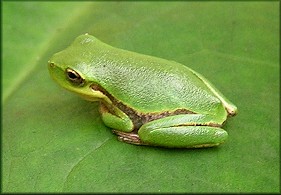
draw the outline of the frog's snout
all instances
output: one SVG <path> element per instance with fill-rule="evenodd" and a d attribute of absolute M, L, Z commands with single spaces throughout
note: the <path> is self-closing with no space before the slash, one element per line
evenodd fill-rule
<path fill-rule="evenodd" d="M 48 60 L 48 65 L 50 68 L 54 68 L 55 66 L 55 64 L 49 61 Z"/>

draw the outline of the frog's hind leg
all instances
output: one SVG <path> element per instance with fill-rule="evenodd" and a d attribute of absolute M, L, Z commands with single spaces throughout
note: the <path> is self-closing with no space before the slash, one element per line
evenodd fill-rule
<path fill-rule="evenodd" d="M 220 128 L 222 122 L 214 120 L 212 116 L 208 116 L 199 114 L 186 114 L 184 115 L 179 115 L 171 116 L 155 120 L 145 124 L 139 129 L 138 134 L 142 142 L 146 144 L 151 145 L 166 147 L 175 148 L 190 148 L 211 147 L 216 146 L 222 143 L 227 139 L 228 135 L 226 131 Z"/>
<path fill-rule="evenodd" d="M 223 129 L 215 127 L 203 126 L 179 126 L 177 127 L 172 127 L 160 128 L 152 130 L 145 129 L 141 129 L 139 133 L 141 140 L 145 143 L 149 145 L 159 146 L 171 148 L 195 148 L 210 147 L 217 146 L 223 143 L 227 137 L 227 133 Z"/>

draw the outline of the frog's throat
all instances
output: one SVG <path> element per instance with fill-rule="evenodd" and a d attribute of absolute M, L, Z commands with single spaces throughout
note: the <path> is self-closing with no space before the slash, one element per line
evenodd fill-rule
<path fill-rule="evenodd" d="M 113 115 L 114 113 L 113 109 L 112 111 L 112 106 L 108 106 L 108 104 L 110 104 L 116 107 L 127 115 L 132 121 L 134 125 L 134 129 L 137 130 L 144 124 L 151 121 L 169 116 L 177 115 L 182 114 L 197 114 L 193 112 L 186 109 L 177 109 L 173 111 L 168 111 L 152 113 L 141 113 L 131 108 L 130 108 L 123 103 L 119 101 L 115 98 L 102 87 L 97 84 L 93 84 L 89 87 L 96 93 L 100 93 L 104 97 L 102 102 L 109 110 Z M 216 124 L 213 125 L 217 126 Z"/>

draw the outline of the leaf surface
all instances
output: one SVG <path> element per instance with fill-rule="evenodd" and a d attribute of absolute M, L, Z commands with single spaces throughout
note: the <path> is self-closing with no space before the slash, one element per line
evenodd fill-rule
<path fill-rule="evenodd" d="M 279 106 L 279 2 L 99 2 L 16 2 L 4 1 L 2 5 L 3 16 L 2 105 L 3 126 L 2 131 L 2 192 L 8 192 L 280 192 Z M 63 49 L 72 42 L 75 37 L 86 32 L 113 46 L 133 51 L 176 61 L 186 65 L 202 74 L 207 78 L 231 100 L 237 105 L 239 112 L 237 116 L 228 120 L 224 127 L 229 132 L 229 138 L 225 144 L 217 148 L 201 149 L 170 149 L 132 145 L 120 142 L 102 122 L 97 108 L 98 104 L 85 101 L 60 87 L 51 80 L 47 68 L 47 62 L 52 54 Z"/>

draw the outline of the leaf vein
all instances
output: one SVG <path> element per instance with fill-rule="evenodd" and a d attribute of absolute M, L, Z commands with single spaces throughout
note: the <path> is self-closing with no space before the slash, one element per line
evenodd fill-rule
<path fill-rule="evenodd" d="M 90 155 L 94 152 L 98 150 L 110 140 L 111 140 L 111 138 L 107 138 L 105 141 L 95 148 L 94 148 L 87 153 L 83 156 L 73 165 L 65 178 L 65 179 L 62 186 L 63 186 L 63 191 L 66 187 L 66 184 L 70 176 L 75 169 L 77 169 L 78 166 Z"/>

